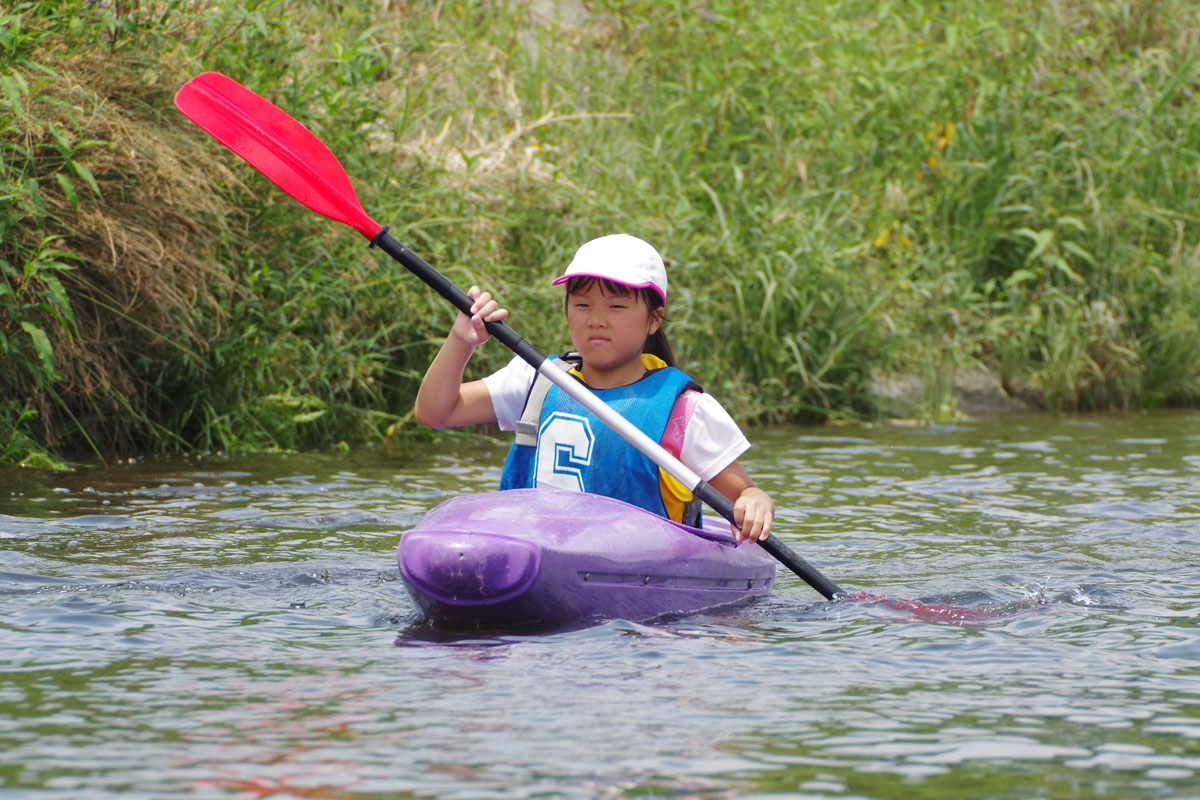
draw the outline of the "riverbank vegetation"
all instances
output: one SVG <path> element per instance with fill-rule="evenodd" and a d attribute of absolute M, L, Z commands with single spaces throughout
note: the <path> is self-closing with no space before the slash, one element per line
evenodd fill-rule
<path fill-rule="evenodd" d="M 1195 403 L 1200 399 L 1200 9 L 1186 0 L 935 3 L 897 2 L 404 2 L 261 0 L 17 0 L 0 13 L 0 460 L 47 464 L 60 454 L 188 449 L 297 448 L 419 434 L 408 413 L 418 380 L 452 319 L 446 305 L 348 229 L 305 211 L 185 120 L 170 104 L 177 87 L 199 71 L 219 70 L 266 96 L 312 129 L 346 165 L 370 214 L 460 285 L 486 284 L 514 311 L 512 326 L 547 352 L 567 346 L 553 276 L 587 237 L 623 229 L 659 245 L 673 281 L 669 328 L 685 367 L 747 422 L 819 421 L 881 414 L 872 375 L 915 373 L 925 387 L 911 414 L 954 415 L 951 377 L 980 369 L 1053 410 L 1123 409 Z M 509 358 L 493 344 L 469 368 L 478 376 Z"/>

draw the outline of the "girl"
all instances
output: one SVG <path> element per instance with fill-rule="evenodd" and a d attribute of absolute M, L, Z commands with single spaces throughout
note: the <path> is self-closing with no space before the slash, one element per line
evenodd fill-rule
<path fill-rule="evenodd" d="M 566 318 L 575 352 L 562 356 L 574 365 L 570 373 L 733 502 L 737 541 L 764 541 L 770 532 L 775 507 L 769 496 L 755 485 L 736 459 L 750 444 L 721 405 L 677 369 L 663 326 L 668 281 L 662 259 L 649 243 L 624 233 L 597 238 L 580 247 L 568 268 L 553 284 L 566 284 Z M 518 431 L 501 478 L 501 489 L 539 486 L 584 490 L 625 500 L 677 521 L 698 525 L 699 505 L 690 492 L 568 396 L 519 358 L 484 379 L 463 383 L 463 371 L 474 349 L 490 338 L 483 323 L 504 320 L 509 314 L 487 293 L 474 286 L 467 292 L 474 300 L 470 317 L 459 313 L 447 339 L 427 371 L 417 395 L 414 412 L 418 422 L 433 428 L 498 422 L 501 429 Z"/>

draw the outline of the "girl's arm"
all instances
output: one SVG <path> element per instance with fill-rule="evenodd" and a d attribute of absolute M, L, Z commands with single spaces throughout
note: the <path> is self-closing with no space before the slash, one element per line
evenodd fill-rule
<path fill-rule="evenodd" d="M 770 534 L 774 513 L 774 503 L 766 492 L 756 486 L 739 462 L 735 461 L 709 481 L 710 485 L 734 503 L 735 535 L 738 542 L 765 540 Z"/>
<path fill-rule="evenodd" d="M 681 397 L 672 413 L 674 419 L 678 413 L 685 421 L 686 431 L 679 449 L 679 456 L 683 462 L 702 476 L 715 474 L 707 482 L 734 504 L 734 533 L 738 541 L 762 541 L 769 535 L 774 514 L 774 504 L 769 495 L 757 487 L 736 458 L 750 446 L 736 423 L 724 408 L 710 395 L 687 392 Z M 679 403 L 690 396 L 694 403 L 689 412 L 680 408 Z"/>
<path fill-rule="evenodd" d="M 496 422 L 496 416 L 487 387 L 479 380 L 463 383 L 463 372 L 475 348 L 491 338 L 483 324 L 488 321 L 500 321 L 508 317 L 508 311 L 500 307 L 489 293 L 483 292 L 475 285 L 466 293 L 475 301 L 471 308 L 471 317 L 459 312 L 449 335 L 428 369 L 421 383 L 414 406 L 414 415 L 418 422 L 432 428 L 437 428 Z"/>

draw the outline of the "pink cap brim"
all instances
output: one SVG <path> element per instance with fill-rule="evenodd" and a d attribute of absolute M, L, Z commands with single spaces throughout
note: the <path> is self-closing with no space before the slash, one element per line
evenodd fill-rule
<path fill-rule="evenodd" d="M 637 284 L 633 284 L 614 279 L 610 276 L 591 272 L 577 272 L 573 273 L 561 275 L 552 281 L 552 285 L 561 285 L 573 278 L 584 277 L 590 277 L 635 289 L 653 288 L 662 299 L 665 305 L 666 300 L 666 296 L 658 286 L 651 282 L 645 282 Z"/>

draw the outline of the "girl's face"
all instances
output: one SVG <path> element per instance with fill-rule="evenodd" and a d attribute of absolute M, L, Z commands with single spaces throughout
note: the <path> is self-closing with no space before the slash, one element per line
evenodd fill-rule
<path fill-rule="evenodd" d="M 568 293 L 566 315 L 573 346 L 583 357 L 583 374 L 588 383 L 595 388 L 609 388 L 625 385 L 639 379 L 644 371 L 640 358 L 647 337 L 658 330 L 661 323 L 661 308 L 652 313 L 640 294 L 611 287 L 605 288 L 600 281 L 591 281 L 585 286 L 577 285 Z"/>

